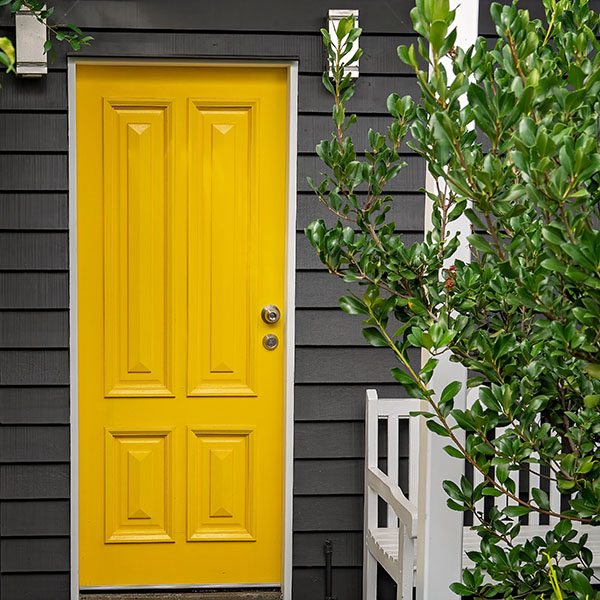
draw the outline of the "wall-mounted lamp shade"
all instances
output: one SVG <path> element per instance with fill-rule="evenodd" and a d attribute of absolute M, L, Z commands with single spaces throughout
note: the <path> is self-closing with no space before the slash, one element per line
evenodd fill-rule
<path fill-rule="evenodd" d="M 28 8 L 20 8 L 15 17 L 16 23 L 16 71 L 18 75 L 25 77 L 39 77 L 47 73 L 47 54 L 44 53 L 44 44 L 47 38 L 47 33 L 46 28 Z"/>
<path fill-rule="evenodd" d="M 350 16 L 354 16 L 354 26 L 359 27 L 358 23 L 359 11 L 354 9 L 330 9 L 328 15 L 328 30 L 332 41 L 335 45 L 337 42 L 337 27 L 341 19 Z M 352 63 L 344 63 L 344 68 L 346 72 L 350 72 L 352 78 L 358 78 L 359 74 L 359 62 L 358 60 Z M 359 41 L 358 39 L 353 42 L 352 49 L 342 62 L 351 59 L 359 48 Z M 332 76 L 331 68 L 329 71 L 330 76 Z"/>

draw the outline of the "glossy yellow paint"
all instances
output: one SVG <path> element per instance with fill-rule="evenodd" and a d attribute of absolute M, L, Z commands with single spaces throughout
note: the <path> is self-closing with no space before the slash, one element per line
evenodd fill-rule
<path fill-rule="evenodd" d="M 272 583 L 281 580 L 282 522 L 283 343 L 274 352 L 262 347 L 262 336 L 273 332 L 283 341 L 285 314 L 276 325 L 265 325 L 259 315 L 264 304 L 284 305 L 285 212 L 287 101 L 287 70 L 279 67 L 77 65 L 77 199 L 80 586 Z"/>

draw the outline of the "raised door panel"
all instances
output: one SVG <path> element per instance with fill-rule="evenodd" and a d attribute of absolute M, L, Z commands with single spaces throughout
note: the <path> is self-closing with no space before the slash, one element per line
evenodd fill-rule
<path fill-rule="evenodd" d="M 219 429 L 197 428 L 189 429 L 188 465 L 188 540 L 193 541 L 254 541 L 254 505 L 253 430 L 249 428 L 245 429 L 225 428 Z"/>
<path fill-rule="evenodd" d="M 166 267 L 170 250 L 168 228 L 171 198 L 170 104 L 151 104 L 147 106 L 117 102 L 105 102 L 104 123 L 105 192 L 104 197 L 105 236 L 105 395 L 110 396 L 140 396 L 171 395 L 171 361 L 169 281 Z"/>
<path fill-rule="evenodd" d="M 190 117 L 189 273 L 188 395 L 254 395 L 255 347 L 251 343 L 255 329 L 250 313 L 254 303 L 256 277 L 255 256 L 256 204 L 252 178 L 254 154 L 253 110 L 251 106 L 227 107 L 210 107 L 198 102 L 190 102 Z"/>
<path fill-rule="evenodd" d="M 105 522 L 107 543 L 128 543 L 169 542 L 173 541 L 171 533 L 172 478 L 171 473 L 172 468 L 170 430 L 122 430 L 106 429 L 105 456 L 106 461 L 105 478 Z"/>

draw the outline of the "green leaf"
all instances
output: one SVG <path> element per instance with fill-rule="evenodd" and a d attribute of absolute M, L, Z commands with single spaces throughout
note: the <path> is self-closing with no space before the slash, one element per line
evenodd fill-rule
<path fill-rule="evenodd" d="M 486 93 L 479 85 L 473 83 L 469 85 L 467 94 L 470 105 L 474 108 L 474 115 L 478 122 L 484 122 L 491 126 L 495 121 L 495 116 L 490 109 L 491 102 Z"/>
<path fill-rule="evenodd" d="M 13 64 L 14 66 L 15 56 L 15 50 L 11 40 L 6 37 L 0 37 L 0 50 L 6 55 L 9 64 L 6 65 L 10 70 Z"/>
<path fill-rule="evenodd" d="M 535 123 L 532 118 L 526 116 L 521 122 L 519 126 L 519 132 L 520 138 L 526 146 L 531 148 L 535 145 L 536 139 L 537 127 Z"/>
<path fill-rule="evenodd" d="M 548 495 L 545 491 L 537 488 L 532 488 L 531 492 L 534 500 L 539 507 L 544 510 L 550 510 L 550 503 Z"/>
<path fill-rule="evenodd" d="M 510 517 L 518 517 L 526 515 L 530 513 L 531 509 L 525 506 L 518 505 L 514 506 L 509 506 L 504 508 L 502 512 Z"/>
<path fill-rule="evenodd" d="M 442 487 L 448 496 L 454 500 L 458 500 L 460 503 L 464 499 L 462 491 L 455 482 L 447 479 L 442 482 Z"/>
<path fill-rule="evenodd" d="M 489 243 L 481 235 L 477 234 L 472 234 L 468 236 L 467 235 L 467 239 L 472 246 L 485 254 L 494 254 L 495 252 Z"/>
<path fill-rule="evenodd" d="M 446 22 L 441 20 L 437 20 L 432 23 L 430 27 L 429 40 L 432 46 L 436 51 L 436 52 L 440 50 L 443 45 L 448 29 Z"/>
<path fill-rule="evenodd" d="M 386 103 L 387 108 L 389 113 L 394 117 L 398 117 L 399 113 L 396 106 L 399 98 L 397 94 L 393 93 L 388 96 Z"/>
<path fill-rule="evenodd" d="M 72 24 L 66 24 L 66 27 L 70 28 L 72 30 L 80 36 L 83 36 L 83 31 L 78 27 Z"/>
<path fill-rule="evenodd" d="M 594 599 L 595 593 L 587 577 L 580 571 L 572 569 L 569 573 L 571 587 L 579 599 L 584 600 L 589 600 Z"/>
<path fill-rule="evenodd" d="M 592 378 L 600 380 L 600 364 L 588 363 L 585 367 L 584 369 L 586 373 L 592 377 Z"/>
<path fill-rule="evenodd" d="M 462 596 L 471 597 L 474 590 L 471 589 L 460 583 L 456 582 L 450 585 L 450 590 L 458 596 Z"/>
<path fill-rule="evenodd" d="M 562 537 L 566 535 L 572 530 L 572 522 L 567 519 L 561 519 L 555 527 L 556 534 Z"/>
<path fill-rule="evenodd" d="M 324 72 L 322 76 L 322 83 L 323 85 L 330 94 L 335 94 L 335 91 L 333 86 L 329 78 L 328 72 Z"/>
<path fill-rule="evenodd" d="M 452 510 L 459 511 L 465 512 L 464 511 L 468 510 L 468 507 L 463 504 L 460 504 L 448 498 L 446 502 L 447 506 Z"/>
<path fill-rule="evenodd" d="M 403 385 L 415 385 L 415 380 L 408 374 L 398 367 L 391 368 L 392 375 L 397 381 Z"/>
<path fill-rule="evenodd" d="M 565 273 L 566 269 L 566 265 L 557 259 L 550 258 L 542 261 L 541 266 L 549 271 L 554 272 Z"/>
<path fill-rule="evenodd" d="M 339 303 L 340 308 L 349 314 L 369 314 L 367 307 L 359 300 L 351 296 L 345 296 L 340 298 Z"/>
<path fill-rule="evenodd" d="M 600 394 L 589 394 L 585 396 L 584 395 L 583 401 L 586 408 L 595 408 L 600 402 Z"/>
<path fill-rule="evenodd" d="M 432 420 L 428 420 L 426 423 L 427 428 L 434 433 L 442 437 L 449 437 L 448 431 L 440 424 Z"/>
<path fill-rule="evenodd" d="M 402 45 L 397 47 L 397 52 L 400 59 L 406 64 L 414 68 L 418 68 L 418 62 L 417 62 L 414 50 L 414 44 L 409 47 Z"/>
<path fill-rule="evenodd" d="M 449 14 L 449 0 L 434 0 L 433 4 L 431 8 L 431 17 L 432 21 L 441 20 L 446 20 Z"/>
<path fill-rule="evenodd" d="M 552 244 L 559 246 L 565 243 L 565 239 L 559 234 L 557 230 L 553 227 L 546 226 L 542 228 L 542 235 L 545 240 Z"/>
<path fill-rule="evenodd" d="M 442 393 L 440 398 L 439 403 L 442 404 L 454 398 L 461 388 L 462 384 L 458 381 L 454 381 L 447 385 L 444 389 Z"/>
<path fill-rule="evenodd" d="M 464 459 L 464 455 L 455 447 L 450 445 L 446 445 L 443 450 L 449 455 L 455 458 L 462 459 Z"/>
<path fill-rule="evenodd" d="M 342 42 L 343 38 L 349 33 L 353 25 L 353 21 L 352 17 L 345 17 L 340 19 L 335 30 L 338 44 Z"/>
<path fill-rule="evenodd" d="M 438 321 L 433 324 L 429 330 L 429 333 L 431 337 L 434 347 L 438 348 L 441 340 L 444 334 L 444 327 L 441 321 Z"/>
<path fill-rule="evenodd" d="M 363 335 L 368 342 L 373 346 L 378 347 L 385 347 L 390 345 L 379 329 L 372 327 L 367 327 L 362 330 Z"/>

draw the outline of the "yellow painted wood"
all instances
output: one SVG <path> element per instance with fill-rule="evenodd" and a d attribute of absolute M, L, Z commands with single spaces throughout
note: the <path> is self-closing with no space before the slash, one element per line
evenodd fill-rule
<path fill-rule="evenodd" d="M 256 170 L 257 119 L 260 112 L 256 102 L 246 102 L 236 108 L 231 102 L 207 109 L 201 101 L 192 100 L 189 105 L 190 141 L 190 181 L 189 310 L 189 329 L 207 331 L 206 336 L 189 336 L 189 392 L 194 395 L 219 393 L 231 395 L 257 395 L 253 389 L 257 359 L 256 353 L 265 354 L 253 343 L 257 336 L 257 323 L 250 313 L 255 307 L 257 288 L 250 283 L 257 278 L 258 257 L 255 241 L 258 235 L 259 220 L 264 217 L 269 205 L 258 198 L 257 180 L 251 176 Z M 228 175 L 232 170 L 236 173 L 235 179 Z"/>
<path fill-rule="evenodd" d="M 80 578 L 81 586 L 271 583 L 281 581 L 283 470 L 283 343 L 273 352 L 262 347 L 262 336 L 273 332 L 283 341 L 285 314 L 276 326 L 263 323 L 259 314 L 266 303 L 284 307 L 284 282 L 286 183 L 287 71 L 278 67 L 194 66 L 113 66 L 77 65 L 78 389 L 79 416 Z"/>
<path fill-rule="evenodd" d="M 170 492 L 172 485 L 172 431 L 167 429 L 155 431 L 129 429 L 121 430 L 107 428 L 105 439 L 105 475 L 102 487 L 105 491 L 105 543 L 135 543 L 172 542 L 172 498 Z"/>
<path fill-rule="evenodd" d="M 104 235 L 105 336 L 105 387 L 107 395 L 121 396 L 140 395 L 171 395 L 170 382 L 172 363 L 172 332 L 167 323 L 172 309 L 168 302 L 167 269 L 166 259 L 171 241 L 166 231 L 168 211 L 172 210 L 173 190 L 170 186 L 174 167 L 172 119 L 172 103 L 145 101 L 143 108 L 128 99 L 122 100 L 100 97 L 99 101 L 104 103 L 104 122 L 101 140 L 105 147 L 98 166 L 104 165 Z"/>
<path fill-rule="evenodd" d="M 255 530 L 256 492 L 255 486 L 261 484 L 256 481 L 257 474 L 255 466 L 255 428 L 233 430 L 225 427 L 206 430 L 194 427 L 190 429 L 188 477 L 188 540 L 256 540 Z"/>

